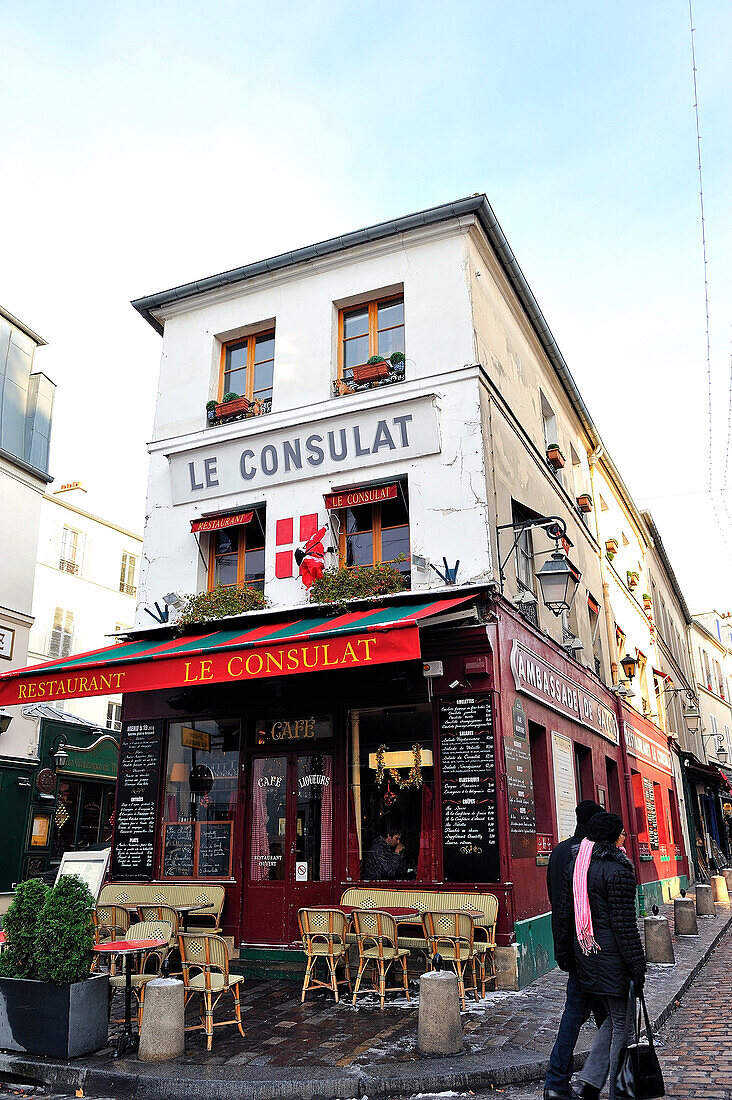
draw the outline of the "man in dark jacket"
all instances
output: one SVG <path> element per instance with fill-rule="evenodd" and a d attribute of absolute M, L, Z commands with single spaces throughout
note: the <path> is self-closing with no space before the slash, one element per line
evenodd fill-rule
<path fill-rule="evenodd" d="M 404 849 L 401 843 L 401 832 L 396 826 L 387 821 L 382 824 L 381 834 L 374 842 L 364 858 L 362 874 L 364 880 L 375 881 L 405 879 L 408 871 Z"/>
<path fill-rule="evenodd" d="M 565 1005 L 556 1041 L 550 1057 L 550 1063 L 544 1087 L 544 1100 L 569 1100 L 573 1095 L 570 1083 L 574 1050 L 581 1028 L 595 1006 L 592 1001 L 583 991 L 574 972 L 570 972 L 567 984 Z M 581 842 L 585 837 L 587 824 L 594 815 L 602 811 L 602 807 L 591 800 L 584 800 L 576 808 L 577 827 L 573 836 L 559 843 L 552 851 L 547 868 L 547 889 L 552 912 L 552 930 L 556 955 L 557 945 L 557 917 L 564 879 L 568 867 L 575 857 Z"/>

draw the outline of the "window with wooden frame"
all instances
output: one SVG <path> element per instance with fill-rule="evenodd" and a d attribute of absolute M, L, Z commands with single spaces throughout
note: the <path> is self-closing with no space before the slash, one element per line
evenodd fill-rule
<path fill-rule="evenodd" d="M 265 534 L 265 508 L 254 508 L 251 521 L 245 525 L 227 528 L 212 533 L 210 537 L 208 591 L 217 585 L 232 586 L 238 585 L 252 587 L 263 593 L 264 588 Z"/>
<path fill-rule="evenodd" d="M 410 570 L 409 515 L 406 487 L 400 484 L 395 498 L 375 503 L 343 509 L 337 513 L 340 523 L 340 564 L 349 567 L 358 565 L 369 566 L 379 563 L 390 563 L 408 577 Z M 398 561 L 401 556 L 404 560 Z"/>
<path fill-rule="evenodd" d="M 259 403 L 261 412 L 269 412 L 271 408 L 275 346 L 275 333 L 273 329 L 265 332 L 250 335 L 239 340 L 222 345 L 221 372 L 218 397 L 221 402 L 225 394 L 232 392 L 241 397 L 246 397 L 252 404 Z"/>
<path fill-rule="evenodd" d="M 339 349 L 338 378 L 347 384 L 354 381 L 354 369 L 364 365 L 371 356 L 380 355 L 386 359 L 395 352 L 405 352 L 404 326 L 404 299 L 402 294 L 378 299 L 353 307 L 342 309 L 339 314 Z"/>

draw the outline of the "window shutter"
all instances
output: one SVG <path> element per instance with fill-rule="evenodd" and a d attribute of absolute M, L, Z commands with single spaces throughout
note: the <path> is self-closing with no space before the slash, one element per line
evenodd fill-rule
<path fill-rule="evenodd" d="M 67 611 L 65 615 L 64 631 L 61 648 L 61 657 L 66 658 L 71 655 L 73 642 L 74 618 L 73 612 Z"/>
<path fill-rule="evenodd" d="M 50 657 L 57 658 L 61 656 L 63 609 L 56 607 L 54 614 L 53 624 L 50 634 L 48 646 L 48 653 Z"/>

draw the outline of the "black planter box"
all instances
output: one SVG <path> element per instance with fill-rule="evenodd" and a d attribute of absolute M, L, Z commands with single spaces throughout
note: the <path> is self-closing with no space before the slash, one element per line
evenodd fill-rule
<path fill-rule="evenodd" d="M 101 1049 L 108 1043 L 108 1002 L 109 978 L 106 973 L 94 975 L 82 982 L 60 985 L 32 980 L 0 977 L 0 1049 L 16 1051 L 66 1059 Z"/>

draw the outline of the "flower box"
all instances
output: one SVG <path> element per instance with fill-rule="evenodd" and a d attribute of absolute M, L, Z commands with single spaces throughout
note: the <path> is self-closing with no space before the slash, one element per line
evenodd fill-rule
<path fill-rule="evenodd" d="M 636 588 L 639 582 L 639 574 L 636 572 L 627 571 L 627 582 L 628 588 L 632 590 Z"/>
<path fill-rule="evenodd" d="M 645 610 L 652 610 L 652 602 L 650 594 L 644 594 L 642 598 L 643 604 Z"/>
<path fill-rule="evenodd" d="M 605 545 L 608 552 L 616 553 L 618 549 L 618 542 L 615 538 L 607 539 Z"/>
<path fill-rule="evenodd" d="M 592 497 L 588 494 L 581 494 L 577 499 L 577 505 L 581 513 L 588 513 L 592 511 Z"/>
<path fill-rule="evenodd" d="M 239 397 L 235 399 L 217 404 L 215 408 L 215 417 L 219 419 L 248 412 L 250 407 L 250 401 L 245 397 Z"/>
<path fill-rule="evenodd" d="M 361 364 L 352 368 L 353 380 L 358 384 L 379 381 L 387 377 L 389 373 L 389 363 L 385 360 L 380 360 L 376 362 Z"/>
<path fill-rule="evenodd" d="M 552 445 L 547 448 L 546 455 L 548 463 L 557 471 L 565 467 L 565 459 L 561 451 L 557 445 Z"/>
<path fill-rule="evenodd" d="M 0 977 L 0 1048 L 67 1060 L 100 1049 L 107 1045 L 108 1028 L 109 975 L 105 973 L 92 976 L 83 981 L 66 984 L 57 984 L 29 979 Z"/>

